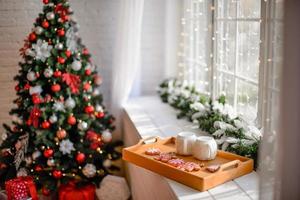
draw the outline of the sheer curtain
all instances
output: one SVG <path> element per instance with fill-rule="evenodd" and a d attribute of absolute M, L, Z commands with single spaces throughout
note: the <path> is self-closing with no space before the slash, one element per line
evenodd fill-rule
<path fill-rule="evenodd" d="M 112 109 L 112 112 L 115 116 L 117 120 L 116 124 L 117 128 L 114 138 L 121 139 L 120 119 L 122 110 L 122 106 L 128 98 L 132 89 L 137 76 L 140 65 L 140 56 L 141 38 L 142 24 L 144 4 L 144 0 L 122 0 L 120 2 L 119 21 L 116 36 L 114 53 L 113 58 L 112 81 L 112 95 L 111 93 L 112 101 L 111 105 Z"/>

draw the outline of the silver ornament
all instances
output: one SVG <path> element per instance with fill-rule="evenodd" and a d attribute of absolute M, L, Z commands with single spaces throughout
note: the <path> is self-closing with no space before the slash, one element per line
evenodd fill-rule
<path fill-rule="evenodd" d="M 111 167 L 112 163 L 110 159 L 106 159 L 103 163 L 103 165 L 106 169 L 107 168 Z"/>
<path fill-rule="evenodd" d="M 103 112 L 104 109 L 103 108 L 101 105 L 97 104 L 95 107 L 96 112 Z"/>
<path fill-rule="evenodd" d="M 55 160 L 53 158 L 49 158 L 47 161 L 47 165 L 51 167 L 55 166 Z"/>
<path fill-rule="evenodd" d="M 26 76 L 29 81 L 35 81 L 37 78 L 35 72 L 30 71 L 30 72 L 27 73 L 27 76 Z"/>
<path fill-rule="evenodd" d="M 83 131 L 87 129 L 88 127 L 88 126 L 87 122 L 83 121 L 79 122 L 77 126 L 79 130 Z"/>
<path fill-rule="evenodd" d="M 64 48 L 63 44 L 61 43 L 57 43 L 55 46 L 56 49 L 61 50 Z"/>
<path fill-rule="evenodd" d="M 41 152 L 40 151 L 36 151 L 32 153 L 32 159 L 35 160 L 39 157 L 41 156 Z"/>
<path fill-rule="evenodd" d="M 86 164 L 82 170 L 83 174 L 88 178 L 91 178 L 95 176 L 96 174 L 96 169 L 95 165 L 91 164 Z"/>
<path fill-rule="evenodd" d="M 74 71 L 79 71 L 81 69 L 82 65 L 80 61 L 76 60 L 74 62 L 73 60 L 72 66 L 71 66 Z"/>
<path fill-rule="evenodd" d="M 48 78 L 52 77 L 53 73 L 53 70 L 49 68 L 45 69 L 44 73 L 43 73 L 46 78 Z"/>
<path fill-rule="evenodd" d="M 39 35 L 43 32 L 43 28 L 39 26 L 37 26 L 34 30 L 34 32 L 38 35 Z"/>
<path fill-rule="evenodd" d="M 111 142 L 112 138 L 112 134 L 107 130 L 103 132 L 101 136 L 102 141 L 106 143 Z"/>
<path fill-rule="evenodd" d="M 50 12 L 46 14 L 46 18 L 49 20 L 53 20 L 55 18 L 55 14 L 52 12 Z"/>
<path fill-rule="evenodd" d="M 75 108 L 76 104 L 73 98 L 69 97 L 65 102 L 65 107 L 71 109 Z"/>
<path fill-rule="evenodd" d="M 54 124 L 54 122 L 55 124 L 58 120 L 57 116 L 53 114 L 49 119 L 50 123 Z"/>

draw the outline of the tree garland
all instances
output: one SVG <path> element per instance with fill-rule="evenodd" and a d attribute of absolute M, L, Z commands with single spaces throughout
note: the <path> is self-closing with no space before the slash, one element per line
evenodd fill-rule
<path fill-rule="evenodd" d="M 185 117 L 192 122 L 198 125 L 200 129 L 212 135 L 215 139 L 220 149 L 224 150 L 254 159 L 256 164 L 259 145 L 262 136 L 261 132 L 258 128 L 246 121 L 234 111 L 233 107 L 226 103 L 226 97 L 222 95 L 218 99 L 213 99 L 197 91 L 194 86 L 191 86 L 184 82 L 174 79 L 168 79 L 161 83 L 158 88 L 158 92 L 163 102 L 170 104 L 171 106 L 180 111 L 177 117 L 181 118 Z"/>

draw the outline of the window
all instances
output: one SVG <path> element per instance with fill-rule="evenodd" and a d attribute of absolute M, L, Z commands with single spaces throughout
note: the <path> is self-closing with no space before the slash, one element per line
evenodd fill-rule
<path fill-rule="evenodd" d="M 184 0 L 184 4 L 183 17 L 181 21 L 182 25 L 182 40 L 180 44 L 181 50 L 178 54 L 180 56 L 179 71 L 179 77 L 191 84 L 196 85 L 196 88 L 203 93 L 215 97 L 225 94 L 229 103 L 234 107 L 236 111 L 249 121 L 255 121 L 261 124 L 260 119 L 259 106 L 262 100 L 260 93 L 262 85 L 261 78 L 261 61 L 261 52 L 260 48 L 262 39 L 262 32 L 264 12 L 261 8 L 263 4 L 261 0 Z"/>
<path fill-rule="evenodd" d="M 215 5 L 214 14 L 214 21 L 215 27 L 213 40 L 215 40 L 214 47 L 215 86 L 215 93 L 218 97 L 221 94 L 225 94 L 230 104 L 233 105 L 237 112 L 244 115 L 248 119 L 252 121 L 256 119 L 258 100 L 259 63 L 260 29 L 260 22 L 261 18 L 260 11 L 261 0 L 217 0 Z"/>

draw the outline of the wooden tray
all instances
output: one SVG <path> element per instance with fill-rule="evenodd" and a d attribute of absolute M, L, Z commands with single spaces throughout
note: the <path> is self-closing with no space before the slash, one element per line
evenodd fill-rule
<path fill-rule="evenodd" d="M 191 156 L 182 156 L 178 155 L 178 157 L 186 161 L 191 161 L 199 164 L 204 163 L 205 166 L 198 171 L 188 172 L 183 171 L 176 168 L 165 163 L 158 161 L 154 160 L 153 157 L 145 154 L 145 150 L 150 147 L 159 148 L 163 152 L 176 152 L 175 145 L 176 138 L 173 137 L 165 139 L 162 139 L 158 137 L 152 137 L 141 140 L 138 144 L 133 146 L 123 149 L 123 160 L 127 161 L 134 164 L 149 170 L 176 181 L 201 191 L 205 191 L 223 183 L 249 173 L 253 171 L 253 160 L 248 158 L 244 157 L 224 151 L 218 150 L 217 156 L 214 160 L 210 161 L 203 161 L 197 160 Z M 217 172 L 213 173 L 207 171 L 205 168 L 206 167 L 214 164 L 219 164 L 220 168 Z M 148 142 L 152 139 L 152 143 Z"/>

